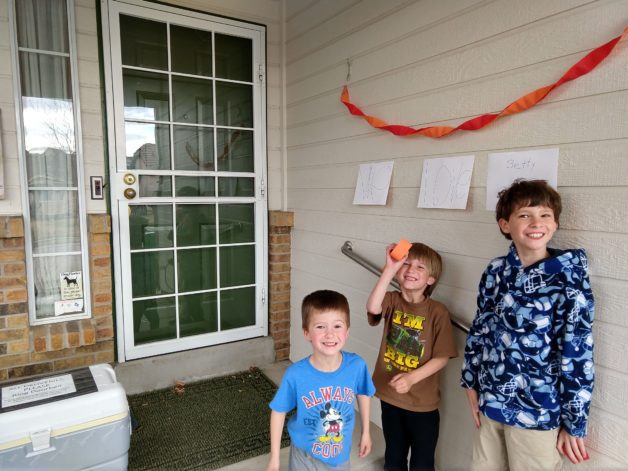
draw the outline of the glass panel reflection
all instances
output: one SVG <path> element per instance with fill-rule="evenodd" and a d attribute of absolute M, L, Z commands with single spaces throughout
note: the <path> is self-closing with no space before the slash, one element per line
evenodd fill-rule
<path fill-rule="evenodd" d="M 198 291 L 202 290 L 213 289 L 217 287 L 216 264 L 216 248 L 193 249 L 180 249 L 177 254 L 178 258 L 178 292 Z"/>
<path fill-rule="evenodd" d="M 168 176 L 140 175 L 139 178 L 139 197 L 165 197 L 172 196 L 172 178 Z"/>
<path fill-rule="evenodd" d="M 251 242 L 255 241 L 254 220 L 254 204 L 221 204 L 219 208 L 220 236 L 220 244 Z"/>
<path fill-rule="evenodd" d="M 38 319 L 55 316 L 55 302 L 61 301 L 60 281 L 60 274 L 70 272 L 80 272 L 82 265 L 81 257 L 78 255 L 71 255 L 40 257 L 33 257 L 33 269 L 36 309 Z M 66 314 L 76 314 L 76 312 L 66 312 Z"/>
<path fill-rule="evenodd" d="M 221 330 L 227 330 L 242 327 L 255 325 L 255 287 L 248 287 L 238 289 L 220 291 L 221 311 Z"/>
<path fill-rule="evenodd" d="M 255 283 L 255 246 L 252 245 L 248 246 L 242 246 L 220 247 L 220 286 L 226 287 L 249 284 Z"/>
<path fill-rule="evenodd" d="M 212 80 L 197 79 L 186 77 L 172 77 L 173 107 L 173 120 L 178 122 L 190 124 L 213 124 L 213 97 Z"/>
<path fill-rule="evenodd" d="M 214 156 L 213 129 L 190 126 L 174 126 L 174 160 L 176 170 L 189 170 L 214 171 Z"/>
<path fill-rule="evenodd" d="M 176 196 L 189 197 L 215 197 L 215 177 L 183 177 L 177 176 L 175 179 L 175 188 Z"/>
<path fill-rule="evenodd" d="M 215 205 L 185 204 L 178 204 L 176 209 L 177 213 L 177 247 L 187 246 L 210 245 L 216 244 L 215 227 Z"/>
<path fill-rule="evenodd" d="M 246 172 L 254 172 L 253 146 L 253 132 L 247 130 L 217 129 L 217 159 L 219 171 Z"/>
<path fill-rule="evenodd" d="M 166 24 L 141 18 L 124 15 L 120 15 L 120 28 L 122 63 L 126 65 L 164 70 L 168 69 L 167 46 L 167 39 Z"/>
<path fill-rule="evenodd" d="M 179 306 L 180 334 L 182 337 L 213 332 L 217 331 L 218 326 L 217 317 L 217 292 L 210 292 L 204 293 L 189 295 L 179 297 Z"/>
<path fill-rule="evenodd" d="M 234 80 L 252 82 L 252 68 L 253 60 L 251 39 L 220 34 L 215 34 L 216 46 L 216 76 L 222 78 Z"/>
<path fill-rule="evenodd" d="M 173 239 L 172 232 L 173 228 L 172 209 L 172 205 L 129 205 L 129 212 L 130 246 L 132 250 L 171 247 L 173 246 Z"/>
<path fill-rule="evenodd" d="M 170 148 L 170 139 L 169 126 L 161 124 L 141 123 L 126 121 L 125 126 L 126 152 L 127 169 L 139 169 L 162 170 L 171 169 Z"/>
<path fill-rule="evenodd" d="M 133 297 L 137 297 L 157 295 L 169 294 L 174 292 L 174 263 L 172 250 L 164 251 L 139 252 L 131 254 L 132 284 L 132 291 Z"/>
<path fill-rule="evenodd" d="M 218 82 L 216 84 L 216 119 L 217 125 L 244 127 L 253 128 L 253 98 L 252 100 L 253 89 L 252 85 Z"/>
<path fill-rule="evenodd" d="M 170 35 L 171 46 L 172 68 L 173 72 L 178 72 L 196 75 L 212 76 L 212 43 L 211 32 L 188 28 L 180 26 L 172 25 Z"/>
<path fill-rule="evenodd" d="M 18 45 L 25 48 L 68 53 L 69 49 L 67 18 L 67 9 L 65 0 L 50 0 L 46 1 L 36 0 L 20 0 L 15 2 Z M 34 23 L 37 29 L 32 28 Z"/>
<path fill-rule="evenodd" d="M 176 338 L 176 319 L 175 298 L 173 297 L 154 299 L 133 301 L 134 339 L 135 345 L 139 345 L 162 340 L 172 339 Z"/>
<path fill-rule="evenodd" d="M 123 74 L 124 102 L 124 117 L 128 119 L 137 119 L 167 121 L 169 117 L 169 106 L 168 83 L 167 75 L 141 71 L 124 69 Z"/>
<path fill-rule="evenodd" d="M 52 191 L 30 190 L 29 195 L 29 204 L 31 220 L 31 229 L 33 253 L 37 254 L 44 253 L 81 251 L 80 228 L 80 222 L 77 216 L 78 212 L 78 196 L 76 191 Z"/>
<path fill-rule="evenodd" d="M 219 178 L 218 196 L 234 196 L 241 197 L 254 196 L 254 178 L 234 177 Z"/>

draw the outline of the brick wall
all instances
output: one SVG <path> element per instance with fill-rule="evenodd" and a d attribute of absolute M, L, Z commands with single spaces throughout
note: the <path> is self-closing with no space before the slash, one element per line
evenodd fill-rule
<path fill-rule="evenodd" d="M 108 215 L 89 215 L 89 234 L 92 318 L 30 327 L 28 314 L 23 223 L 21 217 L 0 217 L 0 381 L 32 376 L 100 363 L 114 361 L 112 290 L 111 272 L 110 221 Z"/>
<path fill-rule="evenodd" d="M 276 360 L 288 359 L 290 351 L 290 304 L 291 230 L 293 226 L 293 213 L 282 211 L 269 211 L 269 250 L 268 254 L 269 264 L 269 332 L 274 341 Z"/>

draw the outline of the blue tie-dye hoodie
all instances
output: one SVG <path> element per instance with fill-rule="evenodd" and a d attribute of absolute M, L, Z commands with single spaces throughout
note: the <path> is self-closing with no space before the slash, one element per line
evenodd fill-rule
<path fill-rule="evenodd" d="M 549 249 L 550 257 L 524 268 L 512 243 L 507 256 L 494 259 L 484 272 L 479 286 L 478 309 L 467 339 L 460 385 L 477 390 L 481 412 L 489 418 L 505 424 L 528 429 L 547 430 L 562 426 L 570 434 L 576 437 L 585 436 L 594 378 L 592 326 L 594 314 L 594 303 L 587 272 L 588 266 L 585 250 L 577 249 L 564 251 Z"/>

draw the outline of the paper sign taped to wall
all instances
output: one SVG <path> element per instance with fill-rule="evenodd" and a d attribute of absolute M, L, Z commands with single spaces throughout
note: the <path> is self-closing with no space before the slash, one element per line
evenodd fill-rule
<path fill-rule="evenodd" d="M 486 209 L 491 211 L 495 209 L 498 199 L 498 192 L 510 186 L 515 179 L 534 180 L 538 179 L 545 180 L 553 187 L 557 189 L 557 180 L 559 148 L 514 152 L 494 153 L 488 155 L 487 185 L 486 200 Z"/>
<path fill-rule="evenodd" d="M 431 159 L 424 160 L 418 207 L 425 208 L 466 209 L 466 207 L 474 162 L 474 155 Z"/>
<path fill-rule="evenodd" d="M 365 164 L 360 165 L 353 203 L 355 205 L 385 205 L 387 198 L 393 167 L 393 161 Z"/>

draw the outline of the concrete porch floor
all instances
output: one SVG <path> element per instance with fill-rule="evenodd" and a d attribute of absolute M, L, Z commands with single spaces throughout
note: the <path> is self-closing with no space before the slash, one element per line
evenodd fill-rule
<path fill-rule="evenodd" d="M 371 435 L 373 444 L 371 453 L 366 457 L 362 459 L 357 456 L 357 444 L 359 441 L 359 434 L 360 430 L 359 425 L 355 426 L 352 440 L 351 467 L 352 470 L 368 471 L 380 471 L 383 469 L 384 451 L 385 448 L 383 434 L 381 428 L 371 422 Z M 250 471 L 265 470 L 268 463 L 269 455 L 261 455 L 256 457 L 221 468 L 222 471 Z M 274 382 L 279 384 L 286 368 L 290 365 L 290 361 L 282 361 L 258 367 Z M 289 446 L 281 449 L 281 470 L 288 470 Z M 356 424 L 360 420 L 356 417 Z"/>

